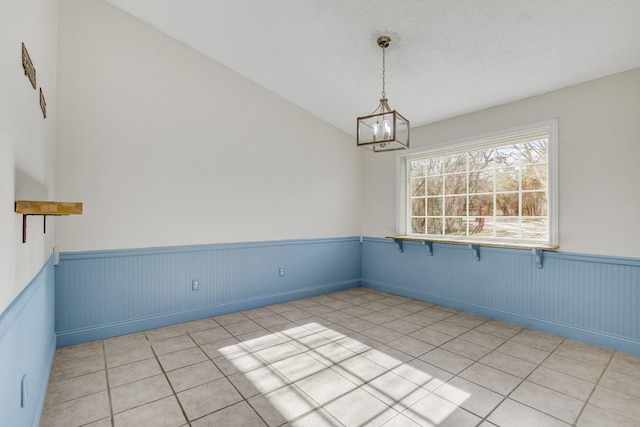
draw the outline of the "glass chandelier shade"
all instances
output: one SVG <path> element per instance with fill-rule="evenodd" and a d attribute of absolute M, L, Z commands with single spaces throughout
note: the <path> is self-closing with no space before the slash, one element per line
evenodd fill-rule
<path fill-rule="evenodd" d="M 357 117 L 357 146 L 366 148 L 376 152 L 392 151 L 405 149 L 409 148 L 410 123 L 404 116 L 389 107 L 385 92 L 385 49 L 389 46 L 391 38 L 382 35 L 377 41 L 383 52 L 382 83 L 382 97 L 378 106 L 370 115 Z"/>

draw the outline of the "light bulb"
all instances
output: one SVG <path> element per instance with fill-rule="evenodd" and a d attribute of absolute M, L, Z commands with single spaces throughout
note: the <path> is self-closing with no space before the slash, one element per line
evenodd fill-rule
<path fill-rule="evenodd" d="M 376 141 L 379 135 L 380 127 L 378 122 L 377 122 L 372 125 L 373 136 L 373 141 Z"/>
<path fill-rule="evenodd" d="M 390 120 L 384 120 L 383 123 L 383 139 L 386 140 L 390 139 L 391 137 L 391 125 L 389 121 Z"/>

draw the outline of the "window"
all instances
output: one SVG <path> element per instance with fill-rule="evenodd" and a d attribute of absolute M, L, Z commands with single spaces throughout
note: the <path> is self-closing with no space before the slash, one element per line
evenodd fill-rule
<path fill-rule="evenodd" d="M 401 234 L 424 239 L 498 242 L 539 245 L 557 245 L 556 141 L 557 120 L 550 120 L 513 129 L 404 153 L 399 155 L 401 180 L 400 191 L 402 205 L 399 210 L 399 230 Z"/>

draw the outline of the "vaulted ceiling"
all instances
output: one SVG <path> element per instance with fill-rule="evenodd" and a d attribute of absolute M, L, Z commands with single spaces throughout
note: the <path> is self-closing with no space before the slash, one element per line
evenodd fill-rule
<path fill-rule="evenodd" d="M 350 134 L 355 134 L 356 116 L 369 114 L 378 105 L 382 83 L 382 53 L 375 40 L 382 34 L 393 39 L 386 53 L 386 92 L 390 105 L 410 120 L 413 127 L 506 103 L 620 72 L 640 66 L 640 0 L 270 0 L 106 0 L 110 3 Z"/>

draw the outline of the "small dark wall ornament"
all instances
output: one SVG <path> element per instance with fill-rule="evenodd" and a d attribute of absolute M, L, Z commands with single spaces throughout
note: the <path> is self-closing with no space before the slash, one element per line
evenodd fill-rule
<path fill-rule="evenodd" d="M 28 52 L 23 41 L 22 46 L 22 64 L 25 74 L 28 78 L 34 90 L 36 89 L 36 71 L 34 67 Z"/>
<path fill-rule="evenodd" d="M 47 119 L 46 106 L 46 102 L 43 93 L 42 89 L 41 87 L 39 92 L 40 106 L 43 114 L 43 118 Z"/>

